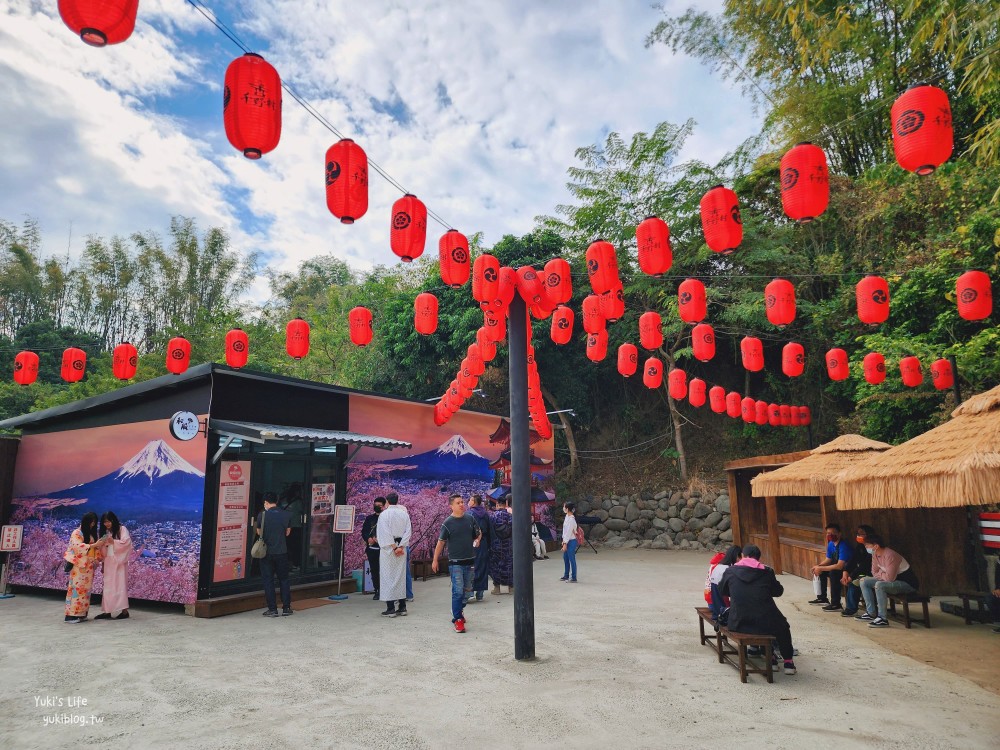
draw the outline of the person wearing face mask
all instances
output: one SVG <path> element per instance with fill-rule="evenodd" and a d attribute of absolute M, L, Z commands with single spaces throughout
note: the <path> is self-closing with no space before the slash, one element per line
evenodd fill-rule
<path fill-rule="evenodd" d="M 888 627 L 887 613 L 888 595 L 915 593 L 919 587 L 918 579 L 907 561 L 895 551 L 884 546 L 884 542 L 878 534 L 872 534 L 866 538 L 865 547 L 872 557 L 871 567 L 872 575 L 862 580 L 861 587 L 866 604 L 866 612 L 856 615 L 856 619 L 869 622 L 869 627 Z"/>
<path fill-rule="evenodd" d="M 851 561 L 853 552 L 848 542 L 840 538 L 841 530 L 837 523 L 831 523 L 826 526 L 826 537 L 827 543 L 826 558 L 812 568 L 814 591 L 817 597 L 808 603 L 822 606 L 823 611 L 841 611 L 841 583 L 843 571 Z M 830 600 L 826 597 L 827 582 L 830 589 Z"/>
<path fill-rule="evenodd" d="M 856 535 L 856 545 L 850 561 L 844 571 L 842 577 L 841 582 L 845 589 L 846 606 L 841 616 L 848 617 L 856 615 L 861 597 L 860 583 L 863 578 L 871 576 L 871 557 L 865 547 L 866 540 L 877 532 L 869 525 L 862 525 L 857 528 Z"/>

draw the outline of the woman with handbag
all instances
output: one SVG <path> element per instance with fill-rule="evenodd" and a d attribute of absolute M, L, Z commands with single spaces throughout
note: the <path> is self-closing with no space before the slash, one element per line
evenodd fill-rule
<path fill-rule="evenodd" d="M 580 543 L 580 539 L 583 535 L 582 530 L 577 523 L 575 517 L 575 503 L 567 502 L 562 506 L 565 515 L 562 533 L 562 546 L 564 565 L 564 576 L 559 579 L 562 581 L 577 582 L 577 570 L 576 553 Z"/>
<path fill-rule="evenodd" d="M 98 537 L 98 518 L 96 513 L 88 512 L 83 516 L 80 526 L 72 532 L 69 545 L 64 555 L 67 571 L 70 575 L 65 608 L 65 623 L 74 624 L 87 620 L 90 603 L 94 573 L 97 565 L 104 557 L 104 549 L 110 541 L 110 536 Z"/>
<path fill-rule="evenodd" d="M 110 537 L 104 556 L 103 569 L 103 577 L 104 583 L 101 603 L 102 613 L 94 619 L 129 619 L 129 605 L 127 591 L 127 571 L 129 558 L 132 551 L 132 542 L 128 531 L 120 522 L 115 513 L 108 511 L 101 518 L 101 525 Z"/>

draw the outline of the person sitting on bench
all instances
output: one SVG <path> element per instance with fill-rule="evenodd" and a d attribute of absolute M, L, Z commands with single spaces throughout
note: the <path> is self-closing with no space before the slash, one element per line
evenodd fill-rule
<path fill-rule="evenodd" d="M 853 552 L 848 542 L 842 539 L 840 526 L 835 523 L 831 523 L 826 526 L 826 557 L 811 569 L 816 597 L 808 604 L 823 605 L 822 610 L 831 612 L 841 610 L 842 577 L 843 571 L 851 561 Z M 830 600 L 826 597 L 827 582 L 830 589 Z"/>
<path fill-rule="evenodd" d="M 783 595 L 783 586 L 777 581 L 774 571 L 760 563 L 761 549 L 753 544 L 743 547 L 743 558 L 728 568 L 723 575 L 719 587 L 722 596 L 728 596 L 731 602 L 726 623 L 727 629 L 734 632 L 775 636 L 784 662 L 785 675 L 793 675 L 797 672 L 792 657 L 794 653 L 789 623 L 774 603 L 774 598 Z"/>
<path fill-rule="evenodd" d="M 877 534 L 872 534 L 865 540 L 865 548 L 872 555 L 871 577 L 862 579 L 861 586 L 867 608 L 865 613 L 857 615 L 855 619 L 869 622 L 869 627 L 888 627 L 887 612 L 888 598 L 890 594 L 908 595 L 917 592 L 919 587 L 918 579 L 907 561 L 895 551 L 885 546 L 882 537 Z"/>
<path fill-rule="evenodd" d="M 841 615 L 845 617 L 851 617 L 857 614 L 861 598 L 861 591 L 860 584 L 861 580 L 871 575 L 871 557 L 865 549 L 865 542 L 868 537 L 876 533 L 872 527 L 867 525 L 860 525 L 856 532 L 856 543 L 851 560 L 843 572 L 841 582 L 845 589 L 846 606 Z"/>
<path fill-rule="evenodd" d="M 713 620 L 717 619 L 719 615 L 730 603 L 719 593 L 719 585 L 726 570 L 742 558 L 742 548 L 737 545 L 732 545 L 724 554 L 719 562 L 710 569 L 709 578 L 709 604 L 713 614 Z"/>

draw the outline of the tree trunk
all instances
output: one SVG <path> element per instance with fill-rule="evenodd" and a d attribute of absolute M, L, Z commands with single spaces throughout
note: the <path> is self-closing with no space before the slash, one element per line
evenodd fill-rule
<path fill-rule="evenodd" d="M 576 475 L 580 468 L 577 448 L 573 431 L 566 413 L 561 413 L 557 415 L 564 429 L 567 445 L 570 455 L 570 464 L 566 472 L 566 477 L 570 478 Z M 548 388 L 542 385 L 541 389 L 543 396 L 556 411 L 560 408 Z"/>
<path fill-rule="evenodd" d="M 682 424 L 680 414 L 676 407 L 675 400 L 668 395 L 668 401 L 674 432 L 674 439 L 675 445 L 678 455 L 678 464 L 681 482 L 688 482 L 688 475 L 686 461 L 686 455 L 683 442 L 682 433 Z"/>

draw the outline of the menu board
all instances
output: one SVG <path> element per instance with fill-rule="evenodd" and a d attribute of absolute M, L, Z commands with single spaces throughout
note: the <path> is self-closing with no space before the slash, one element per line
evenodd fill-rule
<path fill-rule="evenodd" d="M 220 475 L 213 582 L 220 582 L 244 579 L 246 573 L 246 556 L 250 484 L 251 461 L 223 461 L 220 465 Z"/>
<path fill-rule="evenodd" d="M 312 499 L 311 514 L 313 517 L 318 516 L 332 515 L 336 494 L 336 485 L 333 483 L 312 483 Z"/>

